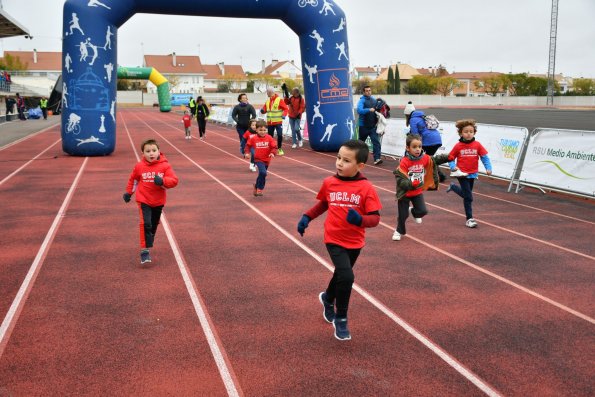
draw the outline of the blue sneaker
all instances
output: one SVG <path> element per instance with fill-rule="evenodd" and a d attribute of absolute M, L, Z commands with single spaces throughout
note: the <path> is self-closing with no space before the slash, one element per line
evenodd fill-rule
<path fill-rule="evenodd" d="M 446 191 L 447 193 L 450 192 L 455 184 L 453 183 L 449 183 L 451 184 L 447 187 Z"/>
<path fill-rule="evenodd" d="M 151 261 L 151 259 L 150 254 L 148 249 L 143 249 L 140 254 L 141 258 L 141 264 L 150 263 Z"/>
<path fill-rule="evenodd" d="M 343 318 L 335 317 L 333 324 L 335 331 L 334 336 L 335 334 L 336 339 L 341 340 L 351 340 L 351 336 L 349 330 L 348 331 L 347 318 Z"/>
<path fill-rule="evenodd" d="M 327 323 L 333 323 L 335 316 L 334 305 L 330 303 L 327 302 L 326 297 L 326 293 L 322 291 L 319 295 L 319 299 L 323 306 L 323 317 Z"/>

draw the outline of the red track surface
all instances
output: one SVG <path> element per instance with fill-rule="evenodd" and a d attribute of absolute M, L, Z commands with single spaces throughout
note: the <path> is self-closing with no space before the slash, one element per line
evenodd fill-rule
<path fill-rule="evenodd" d="M 302 239 L 294 230 L 301 213 L 313 204 L 322 179 L 334 171 L 334 155 L 286 147 L 286 156 L 273 159 L 263 198 L 251 196 L 255 175 L 239 156 L 236 130 L 208 124 L 206 142 L 184 140 L 179 116 L 147 110 L 122 110 L 119 114 L 117 151 L 111 156 L 85 159 L 63 155 L 59 143 L 23 168 L 19 169 L 60 137 L 55 128 L 0 151 L 0 195 L 3 204 L 0 267 L 0 387 L 0 395 L 245 395 L 249 396 L 404 395 L 593 395 L 595 391 L 595 245 L 595 208 L 592 201 L 525 191 L 520 195 L 508 194 L 503 183 L 484 178 L 476 185 L 474 212 L 481 226 L 473 230 L 465 227 L 461 199 L 442 190 L 425 194 L 430 212 L 421 226 L 408 222 L 408 237 L 397 243 L 390 240 L 396 220 L 393 162 L 366 167 L 365 174 L 376 186 L 383 202 L 382 225 L 367 232 L 367 243 L 355 270 L 359 294 L 354 292 L 349 316 L 353 341 L 339 343 L 332 335 L 332 326 L 323 321 L 317 296 L 330 277 L 328 256 L 322 242 L 323 218 L 313 221 Z M 171 235 L 160 225 L 150 267 L 138 265 L 138 223 L 136 207 L 120 199 L 142 139 L 156 137 L 180 179 L 180 186 L 170 191 L 165 212 Z"/>

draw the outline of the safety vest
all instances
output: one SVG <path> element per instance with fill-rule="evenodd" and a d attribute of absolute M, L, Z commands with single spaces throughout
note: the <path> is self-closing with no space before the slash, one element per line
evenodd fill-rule
<path fill-rule="evenodd" d="M 196 106 L 195 101 L 192 97 L 189 102 L 189 107 L 191 108 L 195 108 Z"/>
<path fill-rule="evenodd" d="M 274 100 L 272 107 L 270 98 L 266 100 L 265 107 L 267 114 L 267 123 L 271 124 L 274 123 L 282 123 L 283 110 L 278 108 L 281 100 L 279 96 Z"/>
<path fill-rule="evenodd" d="M 45 109 L 43 108 L 47 108 L 47 103 L 48 103 L 47 99 L 41 99 L 40 102 L 40 108 Z"/>

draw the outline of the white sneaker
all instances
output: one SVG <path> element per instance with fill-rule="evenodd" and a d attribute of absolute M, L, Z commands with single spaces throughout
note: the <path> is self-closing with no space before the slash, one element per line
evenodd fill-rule
<path fill-rule="evenodd" d="M 292 149 L 298 148 L 297 147 L 297 146 L 298 145 L 294 144 L 292 145 Z"/>
<path fill-rule="evenodd" d="M 392 236 L 392 240 L 395 241 L 400 241 L 401 239 L 401 234 L 395 230 L 395 231 Z"/>
<path fill-rule="evenodd" d="M 303 147 L 303 142 L 301 139 L 298 144 L 299 147 Z"/>
<path fill-rule="evenodd" d="M 476 220 L 472 218 L 471 218 L 466 221 L 466 226 L 470 228 L 474 228 L 477 227 L 478 224 Z"/>
<path fill-rule="evenodd" d="M 411 216 L 414 219 L 415 223 L 420 224 L 421 224 L 423 220 L 421 219 L 423 218 L 415 218 L 412 213 L 412 211 L 413 207 L 409 207 L 409 212 Z"/>
<path fill-rule="evenodd" d="M 455 171 L 451 171 L 450 176 L 451 177 L 457 178 L 460 177 L 464 177 L 468 176 L 468 173 L 462 172 L 462 171 L 458 169 Z"/>
<path fill-rule="evenodd" d="M 251 163 L 249 168 L 251 168 L 249 169 L 253 172 L 256 172 L 257 170 L 257 168 L 255 164 L 253 163 Z"/>

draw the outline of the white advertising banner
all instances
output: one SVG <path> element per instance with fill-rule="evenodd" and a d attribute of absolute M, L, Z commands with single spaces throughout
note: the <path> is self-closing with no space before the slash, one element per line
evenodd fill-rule
<path fill-rule="evenodd" d="M 506 126 L 483 124 L 477 124 L 477 130 L 476 139 L 487 149 L 492 165 L 494 176 L 511 179 L 513 175 L 518 159 L 521 154 L 521 149 L 528 133 L 527 129 L 522 127 Z M 386 132 L 382 140 L 382 151 L 386 154 L 401 157 L 405 150 L 405 142 L 408 129 L 405 125 L 405 119 L 389 119 Z M 441 135 L 443 145 L 435 154 L 449 153 L 458 141 L 459 137 L 454 122 L 446 121 L 440 121 L 439 131 Z M 483 170 L 481 164 L 479 170 Z"/>
<path fill-rule="evenodd" d="M 567 191 L 580 193 L 591 196 L 595 196 L 595 131 L 582 131 L 547 129 L 537 129 L 530 138 L 519 180 L 523 182 L 541 185 Z"/>

